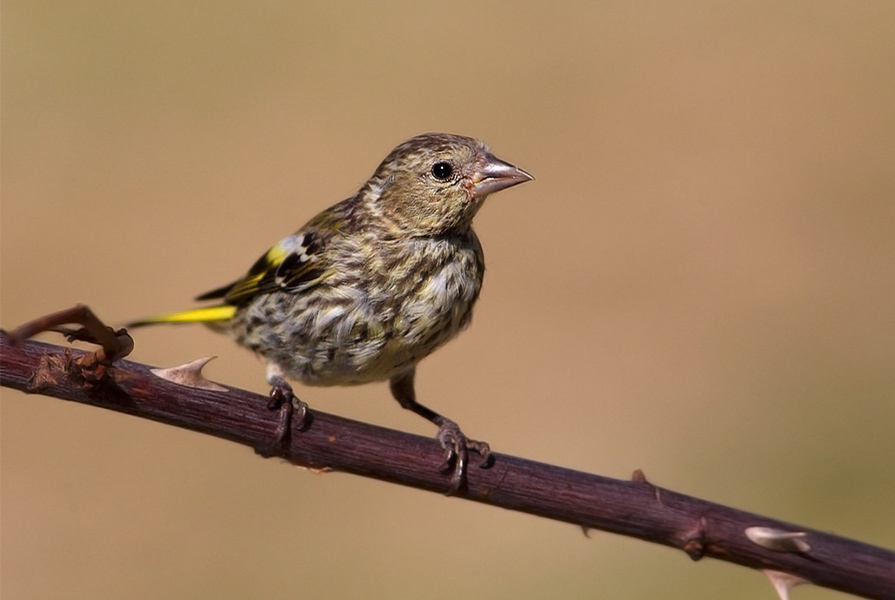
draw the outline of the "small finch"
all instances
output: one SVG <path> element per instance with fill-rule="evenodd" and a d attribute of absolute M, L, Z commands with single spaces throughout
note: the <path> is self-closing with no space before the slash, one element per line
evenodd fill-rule
<path fill-rule="evenodd" d="M 439 426 L 437 438 L 445 451 L 444 470 L 453 469 L 451 493 L 458 490 L 464 477 L 469 448 L 487 458 L 488 445 L 468 439 L 457 424 L 416 401 L 414 379 L 416 364 L 467 326 L 484 279 L 484 256 L 471 224 L 487 195 L 533 179 L 528 173 L 495 157 L 484 143 L 468 137 L 438 133 L 416 136 L 395 148 L 355 195 L 318 214 L 296 233 L 282 240 L 259 259 L 242 279 L 197 297 L 198 301 L 216 301 L 212 306 L 157 316 L 130 325 L 202 322 L 262 356 L 267 361 L 267 380 L 271 387 L 271 409 L 294 403 L 304 416 L 305 405 L 296 401 L 286 378 L 310 385 L 351 385 L 388 380 L 393 395 L 399 404 Z"/>

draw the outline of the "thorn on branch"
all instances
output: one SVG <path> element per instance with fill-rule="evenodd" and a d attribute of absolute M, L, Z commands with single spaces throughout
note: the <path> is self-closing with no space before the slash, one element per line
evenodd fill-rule
<path fill-rule="evenodd" d="M 744 530 L 745 535 L 749 540 L 758 545 L 767 549 L 782 552 L 789 552 L 807 554 L 811 551 L 811 546 L 804 540 L 807 536 L 807 532 L 788 532 L 784 530 L 764 527 L 749 527 Z"/>
<path fill-rule="evenodd" d="M 333 472 L 336 470 L 331 466 L 313 467 L 309 466 L 294 464 L 293 462 L 293 466 L 304 471 L 306 471 L 316 475 L 321 475 Z"/>
<path fill-rule="evenodd" d="M 650 482 L 647 479 L 644 472 L 640 469 L 636 469 L 632 474 L 631 479 L 634 483 L 646 485 L 653 489 L 656 502 L 661 505 L 663 504 L 661 496 L 661 489 Z"/>
<path fill-rule="evenodd" d="M 217 356 L 210 356 L 197 359 L 188 363 L 174 367 L 166 368 L 158 368 L 150 369 L 150 372 L 157 376 L 170 382 L 190 388 L 221 392 L 228 392 L 226 388 L 207 379 L 202 372 L 203 367 Z"/>
<path fill-rule="evenodd" d="M 802 584 L 810 583 L 809 581 L 794 575 L 780 571 L 770 570 L 761 570 L 767 576 L 781 600 L 789 600 L 789 591 L 796 586 Z"/>

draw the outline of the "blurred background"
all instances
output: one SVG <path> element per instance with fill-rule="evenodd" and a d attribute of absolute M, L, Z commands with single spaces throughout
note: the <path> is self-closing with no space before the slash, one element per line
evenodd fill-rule
<path fill-rule="evenodd" d="M 538 180 L 491 198 L 476 221 L 489 269 L 472 328 L 422 363 L 417 377 L 420 399 L 499 451 L 618 478 L 640 468 L 659 486 L 891 548 L 895 546 L 895 167 L 895 3 L 814 1 L 654 2 L 260 3 L 6 2 L 2 16 L 2 325 L 6 329 L 81 301 L 110 323 L 192 306 L 191 297 L 239 277 L 263 251 L 324 208 L 354 193 L 394 145 L 419 132 L 448 131 L 482 138 L 501 157 L 530 171 Z M 680 551 L 545 520 L 342 474 L 313 475 L 231 443 L 119 414 L 5 390 L 0 404 L 2 443 L 2 592 L 4 600 L 107 597 L 364 598 L 773 598 L 771 586 L 756 572 L 709 560 L 694 564 Z M 264 368 L 251 354 L 200 326 L 138 330 L 133 360 L 167 367 L 215 353 L 208 377 L 265 394 Z M 431 436 L 435 428 L 397 406 L 383 383 L 355 388 L 297 389 L 313 408 Z M 800 587 L 796 598 L 839 598 L 835 592 Z"/>

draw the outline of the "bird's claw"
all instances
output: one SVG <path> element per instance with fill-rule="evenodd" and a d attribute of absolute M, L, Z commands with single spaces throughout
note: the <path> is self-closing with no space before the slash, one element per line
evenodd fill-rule
<path fill-rule="evenodd" d="M 258 453 L 266 456 L 281 455 L 288 448 L 291 437 L 291 433 L 294 428 L 301 428 L 309 418 L 309 409 L 307 404 L 296 397 L 290 385 L 284 380 L 274 382 L 269 395 L 268 409 L 279 411 L 279 421 L 274 433 L 274 438 L 270 448 Z"/>
<path fill-rule="evenodd" d="M 456 423 L 445 418 L 439 427 L 437 439 L 445 452 L 444 461 L 439 468 L 443 473 L 452 472 L 451 483 L 446 495 L 454 495 L 459 492 L 466 479 L 466 473 L 470 449 L 483 457 L 478 467 L 483 468 L 487 466 L 490 453 L 490 446 L 485 442 L 468 439 Z"/>

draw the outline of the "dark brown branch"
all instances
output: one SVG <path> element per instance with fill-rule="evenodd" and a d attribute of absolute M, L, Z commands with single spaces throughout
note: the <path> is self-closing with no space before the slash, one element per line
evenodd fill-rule
<path fill-rule="evenodd" d="M 490 469 L 469 468 L 467 488 L 459 494 L 471 500 L 663 544 L 684 550 L 694 560 L 707 556 L 754 568 L 792 574 L 815 584 L 871 598 L 895 600 L 895 552 L 693 498 L 652 485 L 638 472 L 631 481 L 621 481 L 494 453 Z M 3 386 L 110 409 L 213 435 L 258 449 L 269 448 L 278 424 L 278 413 L 267 410 L 267 398 L 236 389 L 221 391 L 183 387 L 153 375 L 145 365 L 120 360 L 99 379 L 86 372 L 85 352 L 31 341 L 13 346 L 5 333 L 0 340 L 0 382 Z M 439 444 L 431 439 L 357 422 L 313 410 L 311 422 L 285 440 L 285 458 L 298 465 L 320 469 L 334 469 L 438 492 L 447 491 L 451 477 L 437 470 L 443 458 Z"/>

